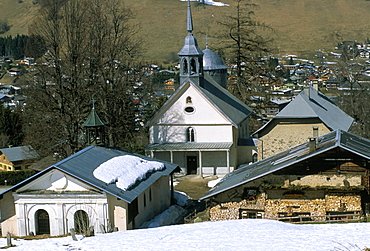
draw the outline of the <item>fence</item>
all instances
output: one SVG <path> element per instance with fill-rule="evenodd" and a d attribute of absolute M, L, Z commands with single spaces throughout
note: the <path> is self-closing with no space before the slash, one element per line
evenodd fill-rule
<path fill-rule="evenodd" d="M 279 221 L 294 223 L 298 223 L 296 224 L 302 223 L 315 222 L 329 222 L 327 223 L 334 222 L 348 222 L 357 221 L 361 220 L 361 215 L 356 213 L 354 214 L 343 214 L 331 215 L 327 215 L 317 216 L 319 215 L 311 216 L 304 215 L 288 217 L 281 217 L 276 219 Z"/>

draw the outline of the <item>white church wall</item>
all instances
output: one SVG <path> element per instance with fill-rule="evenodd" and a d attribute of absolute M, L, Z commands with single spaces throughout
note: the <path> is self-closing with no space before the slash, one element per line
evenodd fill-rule
<path fill-rule="evenodd" d="M 192 125 L 170 126 L 152 126 L 150 136 L 150 143 L 182 143 L 187 142 L 187 128 L 192 127 L 194 131 L 194 142 L 205 142 L 209 143 L 216 142 L 233 142 L 233 130 L 231 125 L 198 125 L 194 124 Z"/>
<path fill-rule="evenodd" d="M 24 236 L 29 235 L 32 231 L 35 235 L 37 232 L 37 227 L 36 212 L 39 210 L 44 210 L 49 214 L 50 230 L 50 235 L 52 236 L 68 234 L 71 228 L 74 228 L 74 213 L 79 210 L 83 210 L 88 214 L 88 218 L 91 226 L 94 226 L 95 232 L 100 232 L 100 225 L 107 227 L 108 221 L 107 199 L 105 195 L 101 194 L 95 195 L 91 194 L 87 195 L 79 194 L 60 194 L 57 196 L 53 194 L 44 195 L 40 194 L 14 194 L 15 205 L 17 220 L 18 236 Z"/>
<path fill-rule="evenodd" d="M 30 190 L 46 190 L 59 191 L 63 190 L 74 191 L 85 191 L 89 189 L 89 188 L 86 184 L 79 181 L 78 180 L 66 175 L 58 170 L 55 169 L 40 177 L 34 180 L 17 190 L 19 192 Z"/>

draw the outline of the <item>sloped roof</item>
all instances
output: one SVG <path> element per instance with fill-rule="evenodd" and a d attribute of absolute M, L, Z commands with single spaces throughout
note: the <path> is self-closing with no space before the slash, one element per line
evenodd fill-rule
<path fill-rule="evenodd" d="M 106 123 L 102 121 L 96 112 L 95 107 L 93 106 L 91 111 L 88 117 L 84 123 L 83 122 L 83 126 L 88 127 L 97 127 L 106 125 Z"/>
<path fill-rule="evenodd" d="M 179 151 L 186 150 L 200 150 L 204 149 L 211 150 L 223 150 L 230 149 L 233 143 L 232 142 L 206 143 L 189 142 L 186 142 L 182 143 L 172 143 L 152 144 L 149 145 L 144 149 L 150 151 L 150 150 L 161 151 L 166 151 L 170 150 L 174 151 L 179 150 Z"/>
<path fill-rule="evenodd" d="M 39 156 L 37 152 L 30 146 L 17 146 L 19 147 L 14 147 L 4 148 L 0 149 L 0 150 L 8 159 L 8 160 L 12 162 L 26 160 L 39 158 Z"/>
<path fill-rule="evenodd" d="M 327 97 L 310 86 L 306 89 L 300 92 L 298 96 L 292 101 L 273 118 L 267 123 L 257 131 L 255 133 L 262 131 L 266 126 L 274 120 L 281 119 L 304 118 L 319 118 L 326 126 L 332 130 L 340 129 L 341 130 L 348 131 L 352 125 L 354 119 L 344 112 L 337 106 Z"/>
<path fill-rule="evenodd" d="M 166 166 L 163 170 L 152 172 L 147 176 L 147 178 L 136 183 L 133 187 L 126 190 L 125 191 L 119 188 L 114 184 L 108 184 L 94 177 L 93 172 L 95 169 L 103 163 L 115 157 L 127 155 L 136 156 L 146 160 L 152 161 L 154 159 L 148 157 L 128 152 L 115 148 L 96 146 L 90 146 L 67 158 L 55 164 L 7 190 L 0 194 L 1 195 L 11 190 L 13 191 L 31 181 L 39 177 L 52 169 L 56 169 L 101 190 L 127 202 L 130 203 L 161 177 L 169 175 L 178 167 L 177 165 L 161 161 Z"/>
<path fill-rule="evenodd" d="M 262 160 L 249 165 L 245 165 L 241 166 L 236 170 L 228 174 L 214 187 L 199 200 L 202 200 L 208 198 L 233 188 L 249 182 L 272 173 L 308 159 L 312 157 L 336 148 L 340 148 L 367 159 L 370 159 L 370 140 L 358 136 L 341 130 L 336 130 L 318 138 L 315 151 L 310 151 L 310 147 L 308 142 L 302 144 Z"/>
<path fill-rule="evenodd" d="M 253 112 L 249 107 L 234 96 L 228 91 L 217 83 L 211 78 L 206 75 L 203 88 L 196 83 L 194 83 L 190 80 L 182 84 L 173 94 L 166 102 L 147 123 L 146 126 L 152 124 L 155 119 L 167 109 L 169 105 L 173 103 L 176 99 L 180 97 L 185 90 L 191 85 L 198 90 L 200 94 L 204 97 L 223 115 L 236 127 L 243 121 L 250 116 Z"/>

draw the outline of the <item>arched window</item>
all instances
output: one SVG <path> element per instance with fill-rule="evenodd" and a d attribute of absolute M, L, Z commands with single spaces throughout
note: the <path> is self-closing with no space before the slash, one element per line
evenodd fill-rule
<path fill-rule="evenodd" d="M 35 214 L 35 218 L 36 226 L 35 225 L 36 233 L 37 235 L 48 234 L 50 234 L 50 226 L 49 215 L 46 210 L 41 209 L 39 210 L 37 210 Z"/>
<path fill-rule="evenodd" d="M 188 63 L 186 59 L 184 59 L 183 64 L 183 72 L 184 74 L 188 73 Z"/>
<path fill-rule="evenodd" d="M 75 232 L 80 234 L 83 233 L 87 233 L 89 229 L 89 220 L 88 215 L 85 211 L 81 210 L 79 210 L 75 212 L 74 217 L 74 224 Z"/>
<path fill-rule="evenodd" d="M 190 70 L 191 68 L 191 74 L 193 74 L 197 72 L 196 61 L 193 59 L 191 59 L 191 63 L 190 68 L 191 66 Z"/>
<path fill-rule="evenodd" d="M 186 99 L 186 104 L 191 104 L 192 103 L 192 99 L 189 95 Z"/>
<path fill-rule="evenodd" d="M 187 138 L 187 142 L 194 142 L 195 140 L 195 133 L 193 128 L 192 127 L 188 127 L 186 133 Z"/>
<path fill-rule="evenodd" d="M 258 161 L 258 154 L 256 153 L 255 152 L 252 156 L 252 161 L 253 163 Z"/>

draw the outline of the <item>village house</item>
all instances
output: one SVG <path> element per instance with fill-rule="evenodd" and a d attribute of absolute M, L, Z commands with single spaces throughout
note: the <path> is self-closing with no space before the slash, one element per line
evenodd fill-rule
<path fill-rule="evenodd" d="M 19 147 L 14 147 L 4 148 L 0 149 L 0 171 L 13 171 L 22 170 L 26 169 L 39 159 L 39 156 L 37 152 L 30 146 L 17 146 Z"/>
<path fill-rule="evenodd" d="M 370 141 L 366 139 L 338 129 L 318 138 L 312 138 L 307 142 L 252 164 L 242 166 L 237 170 L 227 175 L 200 200 L 206 200 L 210 208 L 210 221 L 248 218 L 262 218 L 295 221 L 315 221 L 359 219 L 363 214 L 369 214 L 370 192 Z"/>
<path fill-rule="evenodd" d="M 293 100 L 274 117 L 254 133 L 253 136 L 258 139 L 258 156 L 259 160 L 275 154 L 305 142 L 308 138 L 313 136 L 317 137 L 338 129 L 345 131 L 349 131 L 354 120 L 333 103 L 330 99 L 311 86 L 300 92 Z"/>
<path fill-rule="evenodd" d="M 226 81 L 227 68 L 220 57 L 208 48 L 202 51 L 199 47 L 196 39 L 192 34 L 193 29 L 190 2 L 188 2 L 187 28 L 188 34 L 185 38 L 183 47 L 178 54 L 180 58 L 180 86 L 169 99 L 148 122 L 150 143 L 145 150 L 147 155 L 157 159 L 179 164 L 183 174 L 197 174 L 202 176 L 211 175 L 224 175 L 235 169 L 241 164 L 252 161 L 255 147 L 254 142 L 250 139 L 249 126 L 249 120 L 252 110 L 228 91 Z"/>
<path fill-rule="evenodd" d="M 0 194 L 0 206 L 2 235 L 9 233 L 15 236 L 39 235 L 44 234 L 55 236 L 69 234 L 72 228 L 78 233 L 85 233 L 88 229 L 97 232 L 119 231 L 137 228 L 144 222 L 150 220 L 168 208 L 173 200 L 173 190 L 172 173 L 176 171 L 177 165 L 154 160 L 150 158 L 113 148 L 96 146 L 90 146 L 57 163 L 12 187 Z"/>

